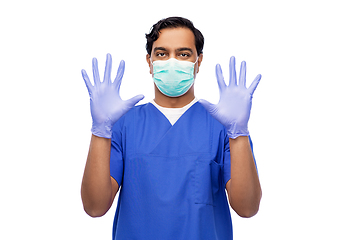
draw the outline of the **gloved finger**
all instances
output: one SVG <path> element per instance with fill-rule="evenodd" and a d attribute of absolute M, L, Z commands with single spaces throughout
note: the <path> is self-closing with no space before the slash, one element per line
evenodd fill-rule
<path fill-rule="evenodd" d="M 236 63 L 235 58 L 233 55 L 230 59 L 229 65 L 230 77 L 229 82 L 229 86 L 235 86 L 237 85 L 236 80 L 236 72 L 235 65 Z"/>
<path fill-rule="evenodd" d="M 226 85 L 224 79 L 222 71 L 220 64 L 217 64 L 216 67 L 216 75 L 219 88 L 220 92 L 224 89 L 225 89 Z"/>
<path fill-rule="evenodd" d="M 112 63 L 112 59 L 111 54 L 108 53 L 106 57 L 106 63 L 104 75 L 104 79 L 103 82 L 109 84 L 111 83 L 111 75 Z"/>
<path fill-rule="evenodd" d="M 246 62 L 244 61 L 242 61 L 240 68 L 239 84 L 239 86 L 244 86 L 246 89 Z"/>
<path fill-rule="evenodd" d="M 96 58 L 93 58 L 92 65 L 93 70 L 94 84 L 96 87 L 99 83 L 100 85 L 100 78 L 98 68 L 98 62 Z"/>
<path fill-rule="evenodd" d="M 197 101 L 201 104 L 202 104 L 203 107 L 212 115 L 216 113 L 217 111 L 217 105 L 211 103 L 206 100 L 202 99 L 201 99 Z"/>
<path fill-rule="evenodd" d="M 125 61 L 121 60 L 121 61 L 118 68 L 116 78 L 115 77 L 114 83 L 116 87 L 116 89 L 120 90 L 120 87 L 122 80 L 124 72 L 125 66 Z"/>
<path fill-rule="evenodd" d="M 84 69 L 80 72 L 82 73 L 82 78 L 83 76 L 84 81 L 89 93 L 89 95 L 91 94 L 93 86 L 92 83 L 91 83 L 89 78 L 85 70 Z"/>
<path fill-rule="evenodd" d="M 249 88 L 250 94 L 252 95 L 257 87 L 260 81 L 262 76 L 260 75 L 262 74 L 258 74 L 251 84 Z"/>
<path fill-rule="evenodd" d="M 128 106 L 132 107 L 138 103 L 138 102 L 144 98 L 144 95 L 140 94 L 140 95 L 135 96 L 131 98 L 126 101 Z"/>

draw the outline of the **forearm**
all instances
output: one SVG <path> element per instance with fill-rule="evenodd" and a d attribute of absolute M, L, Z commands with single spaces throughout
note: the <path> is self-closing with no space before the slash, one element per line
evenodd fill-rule
<path fill-rule="evenodd" d="M 240 216 L 245 217 L 251 217 L 255 215 L 258 211 L 262 193 L 260 184 L 249 140 L 248 136 L 241 136 L 234 139 L 230 139 L 231 169 L 231 179 L 228 184 L 229 198 L 230 203 L 232 207 Z"/>
<path fill-rule="evenodd" d="M 110 207 L 112 203 L 112 187 L 110 173 L 110 159 L 111 139 L 102 138 L 92 135 L 89 150 L 88 156 L 85 168 L 82 182 L 81 193 L 84 209 L 90 216 L 95 217 L 101 216 L 105 214 Z"/>

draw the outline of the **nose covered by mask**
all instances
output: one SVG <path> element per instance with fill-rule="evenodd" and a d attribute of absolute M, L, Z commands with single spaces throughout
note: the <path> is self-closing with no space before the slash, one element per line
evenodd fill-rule
<path fill-rule="evenodd" d="M 152 62 L 153 68 L 153 79 L 158 89 L 165 95 L 171 97 L 178 97 L 185 94 L 190 88 L 194 82 L 194 67 L 198 59 L 197 59 L 195 63 L 187 61 L 180 61 L 174 58 L 170 58 L 169 60 L 158 60 Z"/>

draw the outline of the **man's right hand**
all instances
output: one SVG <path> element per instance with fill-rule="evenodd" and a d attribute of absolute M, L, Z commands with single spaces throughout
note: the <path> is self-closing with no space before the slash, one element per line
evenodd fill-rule
<path fill-rule="evenodd" d="M 98 63 L 96 58 L 93 58 L 92 64 L 94 80 L 94 84 L 93 86 L 85 70 L 82 70 L 82 75 L 89 93 L 90 99 L 90 105 L 93 122 L 91 131 L 95 136 L 106 138 L 111 138 L 112 132 L 112 127 L 114 123 L 137 103 L 144 98 L 144 95 L 138 95 L 126 101 L 122 100 L 119 94 L 122 78 L 124 73 L 125 63 L 122 59 L 120 63 L 114 83 L 111 80 L 111 73 L 112 59 L 110 54 L 107 54 L 106 65 L 105 70 L 104 79 L 101 83 L 98 68 Z"/>

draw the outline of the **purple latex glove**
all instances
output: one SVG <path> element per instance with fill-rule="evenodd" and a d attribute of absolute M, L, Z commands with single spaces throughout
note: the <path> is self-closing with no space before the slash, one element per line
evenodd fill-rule
<path fill-rule="evenodd" d="M 212 116 L 225 126 L 229 137 L 234 139 L 240 136 L 249 136 L 248 125 L 249 120 L 253 94 L 261 78 L 260 73 L 253 81 L 249 88 L 246 88 L 246 64 L 244 60 L 241 64 L 240 71 L 239 83 L 237 83 L 235 64 L 235 57 L 230 57 L 230 75 L 229 86 L 226 86 L 220 65 L 218 63 L 215 70 L 220 92 L 220 99 L 217 105 L 212 104 L 205 100 L 198 100 L 207 110 Z"/>
<path fill-rule="evenodd" d="M 121 60 L 114 83 L 111 80 L 111 73 L 112 59 L 110 54 L 107 54 L 106 64 L 103 83 L 102 81 L 101 83 L 98 68 L 98 63 L 96 58 L 93 58 L 92 64 L 94 80 L 94 85 L 92 85 L 85 70 L 82 70 L 82 75 L 89 93 L 90 99 L 90 105 L 93 122 L 91 131 L 95 136 L 106 138 L 111 138 L 112 132 L 112 127 L 114 123 L 144 97 L 143 95 L 138 95 L 126 101 L 122 100 L 119 94 L 120 88 L 125 66 L 125 62 Z"/>

